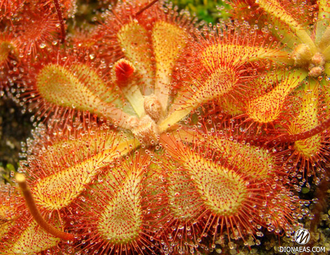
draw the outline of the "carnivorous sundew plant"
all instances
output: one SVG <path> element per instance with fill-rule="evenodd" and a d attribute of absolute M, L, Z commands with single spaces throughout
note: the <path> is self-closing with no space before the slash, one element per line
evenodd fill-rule
<path fill-rule="evenodd" d="M 226 3 L 232 6 L 228 13 L 231 18 L 212 24 L 203 23 L 184 10 L 179 12 L 170 2 L 145 0 L 107 1 L 92 2 L 94 15 L 82 22 L 76 11 L 89 6 L 73 0 L 0 0 L 0 94 L 15 101 L 23 110 L 31 113 L 34 124 L 33 136 L 23 143 L 20 166 L 14 178 L 0 184 L 0 254 L 230 254 L 258 249 L 260 243 L 272 240 L 271 252 L 276 253 L 281 243 L 294 241 L 294 232 L 303 226 L 316 236 L 312 242 L 322 241 L 324 237 L 315 227 L 317 217 L 324 208 L 317 200 L 325 200 L 329 181 L 330 71 L 330 1 L 236 0 Z"/>

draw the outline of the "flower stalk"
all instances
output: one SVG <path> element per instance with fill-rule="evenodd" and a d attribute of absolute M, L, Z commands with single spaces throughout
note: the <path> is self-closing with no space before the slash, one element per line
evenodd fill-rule
<path fill-rule="evenodd" d="M 26 204 L 31 214 L 37 223 L 47 232 L 63 240 L 74 240 L 74 236 L 72 234 L 61 231 L 57 229 L 45 221 L 45 220 L 40 213 L 37 207 L 34 199 L 30 189 L 26 181 L 25 175 L 20 173 L 15 174 L 15 178 L 22 192 L 25 199 Z"/>

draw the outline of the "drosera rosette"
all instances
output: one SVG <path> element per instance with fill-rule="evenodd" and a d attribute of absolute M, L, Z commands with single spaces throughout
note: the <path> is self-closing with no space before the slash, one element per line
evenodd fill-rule
<path fill-rule="evenodd" d="M 33 60 L 38 57 L 38 53 L 42 53 L 48 50 L 48 47 L 59 43 L 58 37 L 65 37 L 64 23 L 63 19 L 67 17 L 68 13 L 72 10 L 73 1 L 70 0 L 66 1 L 53 1 L 43 0 L 41 1 L 22 1 L 16 5 L 19 7 L 13 12 L 11 12 L 8 16 L 12 18 L 8 20 L 4 19 L 0 24 L 1 25 L 5 25 L 9 22 L 11 28 L 10 32 L 14 35 L 17 45 L 19 56 L 21 58 Z M 62 5 L 66 7 L 67 12 L 63 13 L 59 5 Z M 59 17 L 55 3 L 58 4 L 60 15 Z M 9 3 L 3 3 L 3 8 Z M 5 26 L 6 30 L 10 26 Z M 29 27 L 25 25 L 29 23 Z"/>
<path fill-rule="evenodd" d="M 65 34 L 64 19 L 73 14 L 74 4 L 72 0 L 56 1 L 43 0 L 41 1 L 22 1 L 20 0 L 10 1 L 5 0 L 0 2 L 0 25 L 2 32 L 0 43 L 0 87 L 1 91 L 6 90 L 9 95 L 14 94 L 16 95 L 17 83 L 21 83 L 20 79 L 27 73 L 26 64 L 21 62 L 37 61 L 40 56 L 52 50 L 53 46 L 60 44 L 60 38 L 65 38 Z M 15 100 L 16 96 L 10 96 Z"/>
<path fill-rule="evenodd" d="M 70 230 L 75 233 L 79 242 L 74 249 L 82 253 L 113 254 L 158 254 L 157 234 L 165 223 L 163 219 L 164 217 L 162 193 L 156 189 L 161 189 L 162 185 L 151 166 L 152 162 L 150 156 L 141 151 L 137 151 L 120 159 L 112 166 L 108 168 L 105 174 L 101 174 L 87 192 L 83 193 L 74 206 L 79 213 L 72 216 Z"/>
<path fill-rule="evenodd" d="M 301 98 L 303 103 L 299 104 L 301 109 L 295 109 L 296 115 L 287 125 L 287 129 L 283 131 L 282 135 L 271 137 L 272 144 L 278 144 L 277 148 L 282 148 L 283 154 L 288 151 L 292 151 L 292 155 L 287 158 L 292 167 L 294 176 L 297 166 L 300 172 L 298 175 L 300 180 L 298 182 L 303 184 L 306 176 L 310 176 L 314 174 L 316 169 L 322 173 L 322 163 L 327 157 L 327 149 L 325 149 L 327 142 L 326 133 L 329 126 L 330 122 L 328 117 L 323 118 L 321 112 L 326 111 L 329 94 L 329 67 L 329 20 L 330 6 L 328 1 L 319 0 L 315 6 L 309 3 L 286 1 L 253 1 L 250 10 L 253 17 L 248 18 L 247 20 L 254 22 L 257 15 L 259 20 L 263 20 L 263 24 L 258 24 L 259 27 L 264 27 L 264 31 L 272 35 L 280 42 L 281 52 L 287 53 L 289 59 L 283 63 L 283 67 L 287 65 L 291 70 L 295 69 L 299 72 L 306 72 L 308 75 L 301 76 L 301 82 L 291 93 Z M 233 9 L 234 17 L 239 18 L 240 14 Z M 287 151 L 283 143 L 290 144 Z M 241 5 L 244 5 L 243 1 L 235 1 Z M 297 15 L 297 13 L 308 13 L 308 15 Z M 310 122 L 303 121 L 306 118 L 311 118 Z M 312 103 L 307 104 L 308 101 Z"/>
<path fill-rule="evenodd" d="M 313 164 L 321 168 L 327 159 L 327 121 L 321 122 L 327 111 L 326 107 L 328 89 L 327 70 L 327 28 L 317 44 L 321 50 L 315 52 L 306 34 L 292 20 L 292 11 L 284 11 L 273 1 L 256 1 L 263 21 L 273 15 L 278 23 L 282 22 L 281 31 L 289 31 L 298 38 L 308 40 L 299 46 L 285 45 L 279 38 L 274 39 L 270 31 L 237 20 L 203 28 L 200 33 L 193 18 L 184 16 L 169 5 L 156 1 L 124 1 L 102 14 L 104 21 L 91 30 L 91 35 L 84 32 L 65 38 L 63 19 L 58 17 L 57 32 L 42 34 L 42 23 L 34 32 L 40 35 L 37 47 L 21 44 L 27 54 L 34 47 L 30 55 L 21 59 L 18 82 L 15 75 L 8 77 L 20 87 L 16 96 L 25 110 L 36 112 L 32 120 L 43 121 L 45 126 L 39 125 L 22 154 L 27 157 L 19 171 L 25 174 L 26 181 L 16 177 L 27 202 L 19 198 L 20 218 L 24 225 L 10 216 L 5 223 L 4 246 L 7 252 L 22 252 L 21 244 L 26 244 L 28 253 L 68 253 L 177 254 L 213 252 L 223 240 L 233 250 L 239 241 L 247 247 L 260 243 L 259 238 L 269 232 L 290 237 L 302 216 L 300 204 L 305 203 L 296 196 L 294 178 L 309 165 L 308 174 L 315 170 Z M 41 216 L 36 216 L 25 194 L 28 189 Z M 61 233 L 44 230 L 40 218 Z M 5 47 L 2 54 L 6 59 L 12 53 Z M 67 9 L 66 2 L 60 1 L 60 8 Z M 327 7 L 326 2 L 320 1 L 320 9 Z M 18 26 L 17 30 L 24 39 L 22 28 Z M 282 1 L 286 7 L 290 6 L 289 1 Z M 314 23 L 308 17 L 307 24 Z M 30 12 L 22 17 L 33 16 Z M 329 22 L 323 17 L 319 21 Z M 270 9 L 267 3 L 274 3 Z M 285 14 L 283 19 L 278 13 Z"/>
<path fill-rule="evenodd" d="M 266 1 L 253 1 L 253 9 L 251 5 L 251 13 L 259 12 L 258 19 L 261 17 L 265 22 L 259 26 L 270 26 L 271 28 L 265 31 L 278 39 L 281 49 L 281 54 L 287 54 L 288 57 L 286 61 L 283 61 L 283 65 L 292 68 L 305 70 L 309 75 L 302 80 L 312 84 L 317 80 L 320 81 L 319 85 L 324 92 L 327 98 L 328 94 L 329 83 L 328 78 L 330 69 L 328 68 L 330 59 L 329 52 L 329 36 L 330 32 L 329 25 L 330 6 L 328 1 L 321 0 L 317 1 L 317 5 L 312 6 L 308 3 L 300 1 L 296 2 L 288 1 Z M 312 15 L 296 15 L 297 11 L 299 13 L 309 13 Z M 233 8 L 233 13 L 234 17 L 239 18 L 239 13 L 236 14 Z M 256 16 L 253 16 L 252 21 L 256 21 Z M 244 1 L 236 1 L 242 4 Z"/>
<path fill-rule="evenodd" d="M 180 164 L 186 173 L 192 180 L 194 190 L 198 193 L 203 203 L 200 205 L 201 209 L 201 215 L 197 217 L 198 227 L 202 229 L 200 236 L 200 240 L 210 240 L 209 250 L 216 248 L 215 241 L 227 231 L 227 237 L 229 242 L 233 245 L 233 239 L 242 239 L 247 246 L 250 246 L 246 241 L 249 235 L 255 238 L 263 236 L 262 228 L 266 228 L 269 231 L 279 234 L 284 232 L 291 236 L 295 219 L 292 215 L 293 209 L 299 208 L 296 200 L 285 183 L 281 183 L 278 178 L 274 178 L 273 172 L 262 169 L 250 169 L 250 173 L 241 167 L 236 160 L 240 160 L 238 156 L 229 155 L 225 153 L 221 155 L 223 148 L 215 146 L 211 146 L 200 144 L 203 137 L 196 136 L 196 145 L 187 143 L 183 132 L 178 137 L 168 134 L 161 135 L 161 142 L 164 147 L 172 158 Z M 253 154 L 253 148 L 250 151 L 251 156 L 259 163 L 259 157 Z M 243 144 L 236 143 L 236 147 L 242 150 Z M 229 141 L 227 144 L 233 146 L 235 145 Z M 265 162 L 267 170 L 270 166 Z M 245 167 L 253 166 L 253 164 L 249 164 Z M 187 135 L 189 141 L 191 136 Z"/>
<path fill-rule="evenodd" d="M 15 90 L 20 78 L 24 76 L 21 60 L 34 59 L 39 54 L 47 51 L 52 44 L 57 44 L 57 37 L 59 30 L 57 26 L 58 22 L 57 14 L 53 10 L 54 6 L 53 3 L 31 3 L 27 1 L 2 1 L 0 8 L 6 8 L 12 5 L 18 5 L 7 16 L 0 21 L 0 27 L 3 26 L 1 38 L 0 62 L 1 72 L 1 81 L 0 88 L 5 88 L 9 94 Z M 25 25 L 29 23 L 29 27 Z"/>
<path fill-rule="evenodd" d="M 17 23 L 13 32 L 18 36 L 17 39 L 20 57 L 23 58 L 29 58 L 33 61 L 38 54 L 47 51 L 47 47 L 57 42 L 58 33 L 60 33 L 60 30 L 57 25 L 59 23 L 57 13 L 52 10 L 53 4 L 43 5 L 40 9 L 40 5 L 25 4 L 19 19 L 17 19 Z M 31 24 L 26 28 L 26 23 Z"/>

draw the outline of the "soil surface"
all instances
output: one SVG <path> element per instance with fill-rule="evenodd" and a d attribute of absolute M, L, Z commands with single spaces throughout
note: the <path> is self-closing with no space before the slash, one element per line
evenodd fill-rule
<path fill-rule="evenodd" d="M 21 141 L 25 142 L 27 138 L 31 136 L 31 129 L 33 128 L 32 124 L 30 120 L 31 114 L 22 114 L 22 108 L 20 107 L 10 99 L 2 97 L 0 100 L 0 171 L 1 175 L 4 173 L 9 174 L 10 170 L 17 169 L 19 160 L 19 155 L 21 148 Z"/>

